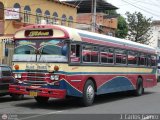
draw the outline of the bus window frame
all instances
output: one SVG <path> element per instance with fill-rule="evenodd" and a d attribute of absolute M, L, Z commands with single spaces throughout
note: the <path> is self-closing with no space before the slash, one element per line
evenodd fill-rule
<path fill-rule="evenodd" d="M 127 65 L 128 63 L 128 54 L 127 54 L 128 50 L 126 49 L 119 48 L 115 48 L 114 50 L 115 54 L 114 58 L 115 56 L 114 61 L 115 59 L 115 65 L 124 66 L 129 66 Z M 116 54 L 117 56 L 116 50 L 119 50 L 117 49 L 124 51 L 125 51 L 126 54 L 120 54 L 122 55 L 126 55 L 125 58 L 126 56 L 126 63 L 124 65 L 122 62 L 122 57 L 121 59 L 121 63 L 117 63 L 116 60 Z"/>
<path fill-rule="evenodd" d="M 82 64 L 86 64 L 93 65 L 91 64 L 95 65 L 93 64 L 98 65 L 100 64 L 100 63 L 99 59 L 100 60 L 99 50 L 100 52 L 99 47 L 99 45 L 88 43 L 82 43 L 81 46 L 81 51 L 82 49 L 81 54 L 82 52 L 81 56 Z M 98 52 L 97 50 L 98 54 L 98 62 L 87 62 L 83 61 L 83 54 L 82 56 L 83 52 L 83 48 L 85 44 L 86 47 L 87 45 L 92 47 L 91 54 L 93 50 L 93 47 L 97 47 L 98 48 Z M 91 57 L 91 55 L 89 56 Z M 92 58 L 90 58 L 90 59 L 91 59 Z"/>
<path fill-rule="evenodd" d="M 145 65 L 139 65 L 139 59 L 138 59 L 140 54 L 142 53 L 146 55 L 147 57 L 147 63 L 148 61 L 148 55 L 153 55 L 157 57 L 156 54 L 146 53 L 148 52 L 142 52 L 134 50 L 120 48 L 118 47 L 114 47 L 99 45 L 91 43 L 84 42 L 80 41 L 71 41 L 69 45 L 69 51 L 71 48 L 70 49 L 71 45 L 72 44 L 76 44 L 80 45 L 80 62 L 76 62 L 74 63 L 70 61 L 70 54 L 68 56 L 69 61 L 69 65 L 74 66 L 74 65 L 83 66 L 94 66 L 109 67 L 126 67 L 141 68 L 154 68 L 157 66 L 149 66 L 147 65 L 148 63 Z M 94 46 L 98 47 L 99 61 L 97 62 L 83 62 L 82 49 L 83 51 L 83 45 L 90 45 L 94 47 Z M 101 62 L 101 49 L 99 49 L 105 47 L 107 47 L 108 50 L 109 48 L 113 49 L 114 53 L 113 51 L 113 64 L 111 63 L 105 63 Z M 115 49 L 119 49 L 127 51 L 126 52 L 126 64 L 116 64 L 116 56 Z M 135 64 L 128 64 L 128 51 L 131 51 L 136 52 L 137 57 L 137 61 L 136 59 L 137 63 Z M 68 52 L 70 53 L 70 51 Z M 156 63 L 157 65 L 157 62 Z"/>
<path fill-rule="evenodd" d="M 99 49 L 99 56 L 100 60 L 99 60 L 101 65 L 115 65 L 115 61 L 114 63 L 115 59 L 114 61 L 115 57 L 115 49 L 112 47 L 108 47 L 107 45 L 107 48 L 104 46 L 100 46 Z M 110 50 L 109 49 L 113 49 L 113 54 L 112 52 L 113 55 L 113 60 L 112 58 L 113 62 L 111 64 L 110 62 L 109 64 L 108 59 L 107 57 L 107 62 L 105 63 L 106 62 L 102 62 L 101 55 L 101 53 L 106 53 L 106 52 L 102 52 L 101 49 L 102 48 L 103 48 L 107 49 L 107 53 L 107 54 L 112 53 L 108 51 Z"/>

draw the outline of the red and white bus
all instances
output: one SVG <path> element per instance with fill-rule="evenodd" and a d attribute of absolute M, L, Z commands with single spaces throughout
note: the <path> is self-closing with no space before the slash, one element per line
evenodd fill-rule
<path fill-rule="evenodd" d="M 156 75 L 156 50 L 149 46 L 122 39 L 81 30 L 66 27 L 57 25 L 32 25 L 19 30 L 14 35 L 15 48 L 13 58 L 13 69 L 16 80 L 15 84 L 10 85 L 9 91 L 12 93 L 34 96 L 35 100 L 40 103 L 47 102 L 49 98 L 64 98 L 67 96 L 79 97 L 79 98 L 85 106 L 89 106 L 93 103 L 95 95 L 124 91 L 133 90 L 135 94 L 139 96 L 143 94 L 144 88 L 152 87 L 157 84 Z"/>

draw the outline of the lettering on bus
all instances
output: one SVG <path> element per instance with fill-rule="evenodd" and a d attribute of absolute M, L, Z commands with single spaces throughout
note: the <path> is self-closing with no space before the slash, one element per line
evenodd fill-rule
<path fill-rule="evenodd" d="M 49 30 L 26 30 L 25 32 L 25 36 L 28 37 L 40 37 L 53 36 L 53 30 L 51 29 L 47 29 Z"/>

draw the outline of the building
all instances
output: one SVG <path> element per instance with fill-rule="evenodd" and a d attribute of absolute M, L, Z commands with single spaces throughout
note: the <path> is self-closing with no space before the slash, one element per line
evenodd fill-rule
<path fill-rule="evenodd" d="M 158 65 L 157 76 L 159 83 L 160 81 L 160 20 L 155 20 L 157 21 L 154 21 L 153 20 L 151 29 L 152 33 L 152 37 L 149 42 L 149 45 L 157 49 L 157 53 L 158 55 L 157 60 L 158 62 L 157 67 Z"/>
<path fill-rule="evenodd" d="M 108 10 L 114 10 L 118 9 L 118 8 L 109 3 L 104 0 L 97 0 L 96 3 L 96 25 L 94 26 L 97 33 L 106 34 L 111 36 L 115 36 L 115 31 L 117 28 L 117 15 L 114 15 L 106 14 L 107 9 Z M 67 3 L 76 5 L 78 7 L 77 10 L 77 23 L 78 23 L 76 27 L 79 29 L 81 29 L 91 31 L 93 26 L 92 20 L 93 16 L 93 12 L 92 8 L 93 4 L 93 0 L 80 0 L 78 1 L 76 0 L 76 2 L 74 1 L 66 1 Z"/>
<path fill-rule="evenodd" d="M 159 54 L 160 56 L 160 20 L 156 20 L 158 21 L 154 21 L 153 20 L 151 29 L 152 33 L 152 37 L 149 42 L 149 45 L 157 49 L 157 51 Z"/>
<path fill-rule="evenodd" d="M 13 40 L 12 38 L 15 32 L 22 27 L 32 24 L 41 24 L 41 20 L 45 20 L 47 24 L 58 24 L 71 27 L 75 27 L 76 24 L 73 22 L 76 21 L 77 11 L 77 10 L 76 6 L 61 2 L 58 0 L 10 0 L 0 0 L 0 64 L 4 63 L 9 64 L 10 64 L 11 59 L 13 50 Z M 4 57 L 6 56 L 6 51 L 10 51 L 8 57 Z M 6 48 L 7 46 L 11 46 L 7 49 Z"/>

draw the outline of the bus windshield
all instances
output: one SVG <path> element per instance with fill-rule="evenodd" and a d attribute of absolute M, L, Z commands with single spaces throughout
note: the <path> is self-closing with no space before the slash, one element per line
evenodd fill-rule
<path fill-rule="evenodd" d="M 40 51 L 41 51 L 41 54 L 50 55 L 62 55 L 62 51 L 61 53 L 62 49 L 61 51 L 62 48 L 58 46 L 52 45 L 47 45 L 43 47 L 42 47 Z"/>
<path fill-rule="evenodd" d="M 35 49 L 33 47 L 26 45 L 22 46 L 21 46 L 16 49 L 15 50 L 15 54 L 35 54 Z"/>
<path fill-rule="evenodd" d="M 17 40 L 15 43 L 15 49 L 13 57 L 13 61 L 29 61 L 46 62 L 67 62 L 68 60 L 67 53 L 68 49 L 67 45 L 68 46 L 66 42 L 63 41 L 65 40 L 55 40 L 51 39 L 53 40 Z"/>

